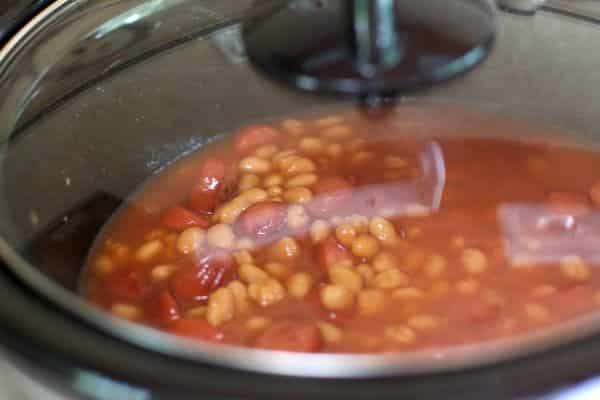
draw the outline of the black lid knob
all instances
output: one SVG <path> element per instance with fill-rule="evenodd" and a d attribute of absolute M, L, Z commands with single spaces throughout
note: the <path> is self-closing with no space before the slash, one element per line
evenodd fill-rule
<path fill-rule="evenodd" d="M 392 95 L 445 81 L 463 73 L 481 62 L 489 52 L 494 41 L 496 30 L 494 6 L 487 0 L 295 0 L 278 2 L 266 13 L 249 20 L 244 27 L 244 39 L 248 55 L 257 68 L 274 78 L 304 90 L 361 96 Z"/>

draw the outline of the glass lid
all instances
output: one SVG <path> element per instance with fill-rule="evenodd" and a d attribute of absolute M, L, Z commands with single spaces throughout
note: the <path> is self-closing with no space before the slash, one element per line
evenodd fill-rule
<path fill-rule="evenodd" d="M 0 250 L 6 271 L 83 323 L 147 350 L 230 368 L 303 377 L 366 377 L 408 375 L 473 367 L 521 357 L 600 333 L 600 257 L 598 253 L 600 190 L 597 99 L 600 57 L 594 42 L 599 30 L 593 19 L 557 14 L 547 8 L 529 16 L 497 11 L 499 36 L 488 59 L 468 74 L 430 89 L 401 96 L 379 108 L 366 108 L 353 98 L 322 97 L 294 90 L 255 72 L 246 55 L 242 34 L 245 22 L 268 14 L 275 8 L 311 4 L 316 11 L 327 1 L 303 2 L 270 1 L 128 0 L 112 1 L 58 0 L 39 14 L 0 50 Z"/>

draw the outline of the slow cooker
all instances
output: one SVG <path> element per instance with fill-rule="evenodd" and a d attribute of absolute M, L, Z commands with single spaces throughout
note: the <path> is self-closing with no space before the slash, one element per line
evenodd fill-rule
<path fill-rule="evenodd" d="M 250 65 L 242 37 L 243 24 L 275 5 L 285 7 L 286 1 L 162 0 L 16 0 L 0 6 L 0 130 L 2 141 L 0 185 L 0 252 L 3 262 L 0 272 L 0 344 L 9 361 L 38 384 L 67 398 L 114 399 L 276 398 L 485 399 L 524 398 L 598 398 L 594 378 L 600 371 L 600 325 L 594 317 L 564 327 L 551 335 L 536 336 L 512 346 L 483 345 L 433 358 L 409 357 L 398 360 L 377 356 L 339 356 L 287 355 L 240 349 L 221 349 L 207 345 L 191 350 L 175 338 L 108 317 L 79 299 L 75 292 L 80 268 L 99 228 L 137 185 L 175 159 L 248 122 L 262 120 L 301 109 L 313 109 L 326 105 L 354 105 L 354 98 L 322 97 L 288 89 L 260 74 Z M 396 100 L 457 104 L 559 128 L 569 139 L 594 145 L 597 141 L 600 64 L 599 40 L 600 6 L 597 1 L 497 1 L 498 34 L 495 47 L 485 62 L 472 72 L 439 86 L 403 94 Z M 310 2 L 303 12 L 318 12 L 325 2 Z"/>

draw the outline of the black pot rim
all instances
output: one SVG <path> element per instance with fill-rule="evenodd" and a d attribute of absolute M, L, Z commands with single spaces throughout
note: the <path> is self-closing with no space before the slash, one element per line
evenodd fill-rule
<path fill-rule="evenodd" d="M 30 280 L 25 276 L 13 276 L 4 265 L 0 273 L 0 291 L 6 299 L 0 303 L 0 320 L 5 329 L 0 334 L 1 342 L 14 351 L 29 358 L 40 357 L 38 361 L 48 369 L 65 371 L 88 370 L 161 393 L 175 393 L 192 397 L 192 393 L 215 393 L 254 397 L 317 398 L 362 398 L 377 391 L 379 398 L 417 397 L 426 398 L 444 393 L 456 393 L 465 398 L 465 393 L 486 393 L 492 388 L 498 388 L 498 394 L 519 394 L 542 389 L 598 371 L 594 361 L 600 354 L 600 339 L 589 332 L 579 332 L 577 340 L 557 346 L 546 346 L 514 358 L 500 357 L 495 364 L 485 363 L 459 365 L 441 370 L 396 376 L 392 370 L 387 374 L 361 378 L 350 374 L 339 378 L 296 377 L 244 371 L 208 363 L 206 359 L 189 360 L 149 349 L 111 334 L 80 314 L 65 312 L 65 308 L 49 302 L 39 295 L 43 290 L 34 291 L 22 282 Z M 155 347 L 155 341 L 165 337 L 161 334 L 150 334 L 146 328 L 133 327 L 129 324 L 115 321 L 107 326 L 122 327 L 127 336 L 142 338 L 148 346 Z M 3 245 L 1 251 L 11 265 L 18 255 Z M 530 375 L 533 370 L 536 375 L 532 382 L 521 382 L 519 377 Z M 64 296 L 63 306 L 73 300 L 74 296 Z M 68 4 L 71 0 L 61 0 L 56 3 Z M 309 358 L 305 361 L 314 363 L 318 358 Z M 94 314 L 88 305 L 84 311 Z"/>

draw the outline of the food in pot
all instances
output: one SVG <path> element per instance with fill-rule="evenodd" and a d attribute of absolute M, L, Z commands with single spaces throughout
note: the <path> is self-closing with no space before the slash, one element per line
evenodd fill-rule
<path fill-rule="evenodd" d="M 81 284 L 83 296 L 116 316 L 192 339 L 264 349 L 304 352 L 366 353 L 397 352 L 474 343 L 519 335 L 557 324 L 600 308 L 600 277 L 594 268 L 600 261 L 595 238 L 600 237 L 597 208 L 600 204 L 600 155 L 575 148 L 534 141 L 476 137 L 484 124 L 457 127 L 458 135 L 432 136 L 436 115 L 416 112 L 409 120 L 394 113 L 374 121 L 352 112 L 247 126 L 230 139 L 209 145 L 165 170 L 136 193 L 104 229 L 90 255 Z"/>

